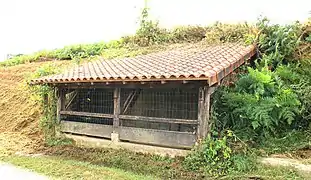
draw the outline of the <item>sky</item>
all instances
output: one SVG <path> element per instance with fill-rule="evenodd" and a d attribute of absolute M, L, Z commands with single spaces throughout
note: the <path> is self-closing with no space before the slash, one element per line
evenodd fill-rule
<path fill-rule="evenodd" d="M 121 36 L 133 34 L 138 26 L 137 22 L 141 11 L 144 5 L 144 0 L 0 0 L 0 61 L 5 59 L 7 54 L 30 53 L 40 50 L 58 48 L 68 45 L 80 43 L 89 43 L 101 41 L 107 41 L 120 38 Z M 207 25 L 217 21 L 232 23 L 248 21 L 249 22 L 255 22 L 260 15 L 266 16 L 274 23 L 290 23 L 296 20 L 304 21 L 310 16 L 311 6 L 311 0 L 262 0 L 258 1 L 242 0 L 149 0 L 150 14 L 151 18 L 160 22 L 160 26 L 170 28 L 181 25 Z"/>

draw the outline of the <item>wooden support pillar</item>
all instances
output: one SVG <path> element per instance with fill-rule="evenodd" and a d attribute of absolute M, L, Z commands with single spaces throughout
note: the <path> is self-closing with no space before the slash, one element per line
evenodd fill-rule
<path fill-rule="evenodd" d="M 200 87 L 199 90 L 198 112 L 198 120 L 197 135 L 198 141 L 200 141 L 204 139 L 206 137 L 210 130 L 209 128 L 210 106 L 210 102 L 211 92 L 209 91 L 209 87 Z"/>
<path fill-rule="evenodd" d="M 64 89 L 60 88 L 58 88 L 57 99 L 57 123 L 60 123 L 61 119 L 60 115 L 60 111 L 66 110 L 65 109 L 65 94 Z"/>
<path fill-rule="evenodd" d="M 114 91 L 114 112 L 113 125 L 113 129 L 114 133 L 119 133 L 119 129 L 120 121 L 119 117 L 120 113 L 120 88 L 115 88 Z"/>

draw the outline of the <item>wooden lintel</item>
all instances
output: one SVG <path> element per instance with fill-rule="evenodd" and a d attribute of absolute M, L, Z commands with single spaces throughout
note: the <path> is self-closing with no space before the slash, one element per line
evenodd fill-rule
<path fill-rule="evenodd" d="M 95 113 L 84 112 L 70 111 L 60 111 L 60 114 L 63 115 L 81 116 L 90 117 L 108 118 L 113 118 L 114 116 L 113 114 L 109 114 Z"/>
<path fill-rule="evenodd" d="M 175 82 L 170 81 L 166 81 L 165 85 L 160 83 L 161 82 L 150 82 L 144 81 L 144 83 L 136 82 L 132 82 L 126 81 L 125 80 L 126 84 L 121 83 L 123 82 L 117 83 L 109 83 L 111 82 L 97 83 L 95 81 L 93 86 L 92 86 L 88 83 L 82 83 L 78 86 L 76 83 L 70 84 L 64 85 L 66 84 L 58 84 L 59 87 L 62 87 L 68 89 L 75 89 L 79 88 L 83 89 L 92 88 L 96 88 L 100 89 L 100 88 L 104 89 L 119 88 L 126 88 L 130 89 L 135 88 L 150 88 L 154 87 L 159 88 L 178 88 L 176 87 L 183 88 L 188 88 L 186 89 L 193 88 L 197 88 L 206 85 L 205 81 L 188 81 L 188 83 L 183 85 L 182 81 L 173 81 Z"/>
<path fill-rule="evenodd" d="M 181 119 L 166 118 L 152 117 L 140 116 L 124 115 L 119 115 L 120 119 L 135 120 L 145 121 L 152 122 L 170 123 L 175 124 L 198 124 L 198 122 L 197 120 Z"/>

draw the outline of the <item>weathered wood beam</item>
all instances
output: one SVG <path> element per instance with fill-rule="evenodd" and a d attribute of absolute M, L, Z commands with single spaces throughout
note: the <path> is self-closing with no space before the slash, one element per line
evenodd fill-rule
<path fill-rule="evenodd" d="M 126 127 L 121 127 L 120 136 L 120 140 L 126 140 L 132 142 L 142 143 L 169 147 L 180 148 L 184 148 L 189 149 L 195 144 L 196 140 L 196 135 L 192 133 L 188 132 L 167 131 L 163 130 L 147 129 L 140 128 Z"/>
<path fill-rule="evenodd" d="M 120 122 L 119 118 L 120 112 L 120 88 L 115 88 L 114 91 L 114 110 L 113 127 L 113 131 L 116 133 L 120 132 L 119 131 Z"/>
<path fill-rule="evenodd" d="M 113 118 L 114 116 L 113 114 L 109 114 L 95 113 L 84 112 L 70 111 L 60 111 L 60 115 L 65 115 L 80 116 L 90 117 L 105 118 Z"/>
<path fill-rule="evenodd" d="M 210 92 L 208 87 L 205 87 L 205 91 L 204 104 L 204 112 L 206 113 L 204 113 L 202 118 L 204 123 L 203 122 L 202 133 L 202 137 L 203 139 L 207 137 L 207 135 L 210 131 L 210 104 L 211 92 Z"/>
<path fill-rule="evenodd" d="M 127 82 L 126 84 L 120 83 L 108 83 L 110 82 L 102 83 L 96 83 L 92 86 L 88 83 L 84 83 L 79 86 L 75 83 L 69 84 L 58 84 L 58 86 L 68 89 L 87 89 L 92 88 L 103 89 L 122 88 L 128 89 L 137 88 L 170 88 L 186 88 L 188 89 L 202 87 L 200 86 L 206 85 L 205 81 L 189 81 L 186 84 L 181 81 L 169 82 L 167 80 L 165 84 L 161 84 L 161 82 L 146 82 L 142 84 L 139 82 Z"/>
<path fill-rule="evenodd" d="M 197 134 L 197 138 L 199 141 L 202 140 L 203 132 L 203 127 L 204 119 L 203 121 L 204 107 L 204 88 L 202 87 L 199 88 L 198 103 L 198 119 Z"/>
<path fill-rule="evenodd" d="M 151 117 L 139 116 L 125 115 L 121 115 L 119 116 L 121 119 L 134 120 L 144 121 L 153 122 L 169 123 L 178 124 L 198 124 L 198 121 L 196 120 L 180 119 L 167 118 Z"/>
<path fill-rule="evenodd" d="M 131 92 L 125 102 L 123 107 L 122 114 L 125 114 L 127 110 L 131 104 L 133 100 L 137 93 L 137 90 L 135 90 Z"/>
<path fill-rule="evenodd" d="M 61 124 L 61 132 L 78 134 L 85 135 L 95 136 L 99 137 L 110 138 L 113 130 L 113 127 L 110 125 L 96 124 L 79 122 L 67 121 L 62 121 Z"/>
<path fill-rule="evenodd" d="M 65 108 L 65 109 L 62 110 L 67 110 L 68 108 L 76 97 L 78 93 L 77 89 L 74 93 L 74 94 L 69 101 Z"/>
<path fill-rule="evenodd" d="M 64 89 L 60 88 L 58 88 L 57 99 L 57 122 L 59 123 L 61 121 L 60 112 L 65 109 L 65 96 Z"/>

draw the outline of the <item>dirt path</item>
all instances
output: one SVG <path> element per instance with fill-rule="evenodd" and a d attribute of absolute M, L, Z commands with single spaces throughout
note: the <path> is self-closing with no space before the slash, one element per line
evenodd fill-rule
<path fill-rule="evenodd" d="M 267 158 L 262 158 L 261 161 L 264 165 L 265 164 L 273 166 L 278 166 L 293 167 L 299 171 L 305 173 L 311 174 L 311 165 L 309 164 L 304 164 L 300 161 L 295 159 L 285 158 L 280 158 L 271 157 Z"/>
<path fill-rule="evenodd" d="M 18 167 L 12 166 L 14 165 L 4 163 L 0 163 L 0 171 L 1 179 L 6 180 L 21 180 L 19 179 L 28 180 L 47 180 L 48 178 L 46 177 L 33 172 L 31 172 L 27 170 L 22 169 Z"/>

